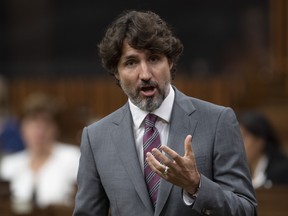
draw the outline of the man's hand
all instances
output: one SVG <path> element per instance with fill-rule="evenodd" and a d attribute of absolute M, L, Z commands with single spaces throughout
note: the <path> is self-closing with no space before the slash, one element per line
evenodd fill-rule
<path fill-rule="evenodd" d="M 161 150 L 171 157 L 174 160 L 172 160 L 167 157 L 157 149 L 155 147 L 152 151 L 152 153 L 147 153 L 146 158 L 149 166 L 160 176 L 166 180 L 182 188 L 190 194 L 194 194 L 199 186 L 200 180 L 200 175 L 198 171 L 193 150 L 191 145 L 192 141 L 192 135 L 187 135 L 184 142 L 184 146 L 185 152 L 184 156 L 180 156 L 173 150 L 166 146 L 161 146 Z M 165 174 L 165 168 L 167 172 Z"/>

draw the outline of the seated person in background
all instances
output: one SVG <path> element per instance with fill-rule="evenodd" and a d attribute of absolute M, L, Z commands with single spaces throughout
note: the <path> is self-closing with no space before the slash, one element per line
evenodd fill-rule
<path fill-rule="evenodd" d="M 270 187 L 275 184 L 288 184 L 288 159 L 286 155 L 281 150 L 281 144 L 278 138 L 272 125 L 266 117 L 265 115 L 255 111 L 241 113 L 238 118 L 240 125 L 241 132 L 243 137 L 247 157 L 249 164 L 254 188 L 265 187 Z"/>
<path fill-rule="evenodd" d="M 24 149 L 24 146 L 23 141 L 21 137 L 18 120 L 13 116 L 11 114 L 9 111 L 8 100 L 8 89 L 7 82 L 4 77 L 3 78 L 0 74 L 0 159 L 1 161 L 1 156 L 4 155 L 16 152 Z"/>
<path fill-rule="evenodd" d="M 80 153 L 79 147 L 74 145 L 61 143 L 57 139 L 57 115 L 58 113 L 57 106 L 53 99 L 41 94 L 31 94 L 25 101 L 21 123 L 21 128 L 24 141 L 26 146 L 26 150 L 6 156 L 2 159 L 1 175 L 4 179 L 10 181 L 13 203 L 32 203 L 39 208 L 44 208 L 50 205 L 73 205 L 76 183 L 76 177 Z"/>

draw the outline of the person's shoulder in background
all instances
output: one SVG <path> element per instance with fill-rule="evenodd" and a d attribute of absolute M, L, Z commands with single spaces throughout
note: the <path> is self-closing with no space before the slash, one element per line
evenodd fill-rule
<path fill-rule="evenodd" d="M 274 184 L 287 184 L 288 186 L 288 156 L 286 155 L 282 152 L 278 152 L 270 156 L 269 162 L 266 170 L 267 176 L 267 178 L 271 180 Z"/>
<path fill-rule="evenodd" d="M 20 151 L 24 149 L 25 147 L 21 134 L 20 129 L 20 124 L 16 118 L 11 116 L 7 116 L 4 121 L 2 126 L 2 130 L 0 134 L 0 151 L 4 154 L 8 154 Z"/>
<path fill-rule="evenodd" d="M 68 173 L 69 171 L 74 175 L 78 169 L 79 162 L 80 156 L 80 147 L 76 145 L 67 143 L 59 142 L 57 142 L 55 146 L 54 153 L 53 152 L 54 156 L 55 162 L 59 164 L 59 166 L 61 166 L 65 167 L 66 170 L 64 171 Z"/>
<path fill-rule="evenodd" d="M 9 180 L 21 170 L 23 170 L 27 164 L 28 162 L 28 153 L 24 150 L 22 151 L 21 151 L 9 154 L 3 156 L 0 163 L 0 177 L 5 180 Z"/>

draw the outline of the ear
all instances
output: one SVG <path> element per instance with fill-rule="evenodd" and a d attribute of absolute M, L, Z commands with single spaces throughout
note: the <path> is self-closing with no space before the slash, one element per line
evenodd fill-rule
<path fill-rule="evenodd" d="M 170 61 L 169 60 L 169 65 L 170 71 L 172 69 L 173 65 L 174 64 Z"/>
<path fill-rule="evenodd" d="M 114 75 L 117 80 L 119 80 L 119 73 L 117 71 Z"/>

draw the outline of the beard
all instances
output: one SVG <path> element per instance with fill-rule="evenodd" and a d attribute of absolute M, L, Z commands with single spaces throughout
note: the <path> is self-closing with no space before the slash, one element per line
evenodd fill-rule
<path fill-rule="evenodd" d="M 149 112 L 151 112 L 155 110 L 160 107 L 166 96 L 168 95 L 169 91 L 169 86 L 170 82 L 166 82 L 163 88 L 160 88 L 158 84 L 155 82 L 151 81 L 143 82 L 143 80 L 141 84 L 139 87 L 133 88 L 132 86 L 128 86 L 120 82 L 120 85 L 125 94 L 126 94 L 133 104 L 142 110 Z M 140 92 L 143 87 L 147 87 L 148 86 L 152 86 L 157 89 L 158 95 L 157 92 L 154 96 L 148 97 L 141 97 L 141 96 Z"/>

